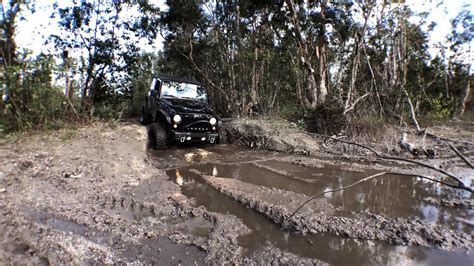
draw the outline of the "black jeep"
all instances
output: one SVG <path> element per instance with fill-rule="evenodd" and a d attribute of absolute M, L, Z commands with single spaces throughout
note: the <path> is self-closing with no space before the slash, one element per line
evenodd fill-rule
<path fill-rule="evenodd" d="M 206 92 L 201 83 L 193 80 L 165 75 L 160 75 L 153 78 L 149 92 L 145 99 L 142 111 L 142 123 L 149 126 L 149 134 L 151 147 L 155 149 L 164 149 L 173 142 L 186 143 L 192 142 L 197 143 L 212 143 L 225 142 L 226 136 L 219 118 L 209 106 Z"/>

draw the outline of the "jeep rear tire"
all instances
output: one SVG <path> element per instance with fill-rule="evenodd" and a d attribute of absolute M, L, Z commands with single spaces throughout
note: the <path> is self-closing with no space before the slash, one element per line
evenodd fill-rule
<path fill-rule="evenodd" d="M 218 128 L 218 144 L 227 144 L 228 142 L 228 137 L 226 129 L 221 126 L 221 127 Z"/>
<path fill-rule="evenodd" d="M 158 150 L 166 149 L 167 147 L 168 142 L 167 133 L 165 129 L 161 124 L 157 123 L 152 123 L 149 127 L 149 133 L 150 145 L 153 149 Z"/>

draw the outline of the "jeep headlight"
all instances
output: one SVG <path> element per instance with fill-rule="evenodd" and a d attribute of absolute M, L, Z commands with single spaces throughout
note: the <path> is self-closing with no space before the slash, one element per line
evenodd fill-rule
<path fill-rule="evenodd" d="M 211 125 L 216 125 L 217 121 L 216 118 L 212 117 L 209 121 Z"/>
<path fill-rule="evenodd" d="M 177 124 L 181 122 L 182 120 L 181 116 L 178 114 L 177 114 L 173 116 L 173 121 Z"/>

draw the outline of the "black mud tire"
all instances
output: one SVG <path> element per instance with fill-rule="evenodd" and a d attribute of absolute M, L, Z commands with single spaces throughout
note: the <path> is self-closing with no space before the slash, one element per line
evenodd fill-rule
<path fill-rule="evenodd" d="M 162 150 L 167 148 L 168 142 L 168 138 L 167 133 L 165 129 L 161 124 L 157 123 L 151 123 L 149 127 L 149 135 L 150 147 L 156 150 Z"/>
<path fill-rule="evenodd" d="M 226 129 L 222 127 L 219 127 L 218 130 L 218 144 L 227 144 L 228 142 L 228 134 Z"/>
<path fill-rule="evenodd" d="M 151 123 L 152 119 L 152 117 L 150 113 L 148 112 L 147 107 L 146 109 L 143 105 L 142 110 L 142 123 L 143 125 L 147 125 Z"/>

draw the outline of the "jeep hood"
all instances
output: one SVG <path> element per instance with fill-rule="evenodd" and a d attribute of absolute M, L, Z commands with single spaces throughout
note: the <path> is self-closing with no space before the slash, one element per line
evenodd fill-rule
<path fill-rule="evenodd" d="M 209 108 L 207 104 L 198 100 L 185 99 L 173 98 L 165 98 L 167 99 L 162 99 L 165 104 L 171 109 L 178 113 L 201 113 L 214 114 L 214 112 Z"/>

